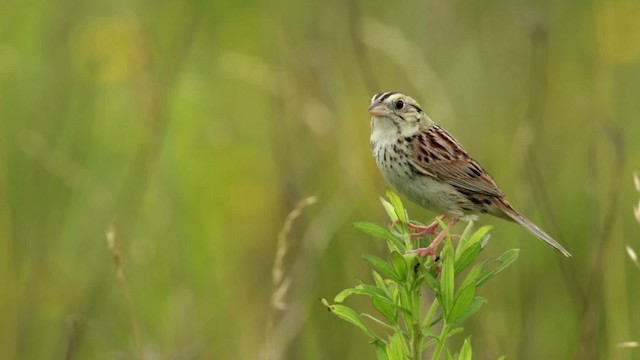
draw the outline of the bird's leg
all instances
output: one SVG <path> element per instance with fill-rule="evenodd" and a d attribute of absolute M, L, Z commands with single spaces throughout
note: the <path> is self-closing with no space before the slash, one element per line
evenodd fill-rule
<path fill-rule="evenodd" d="M 410 229 L 417 231 L 409 235 L 413 238 L 417 238 L 422 237 L 426 235 L 436 235 L 436 230 L 439 225 L 439 221 L 433 221 L 430 225 L 426 226 L 422 226 L 409 223 L 406 224 Z M 446 219 L 446 215 L 442 215 L 438 218 L 443 221 Z"/>
<path fill-rule="evenodd" d="M 408 251 L 408 253 L 415 253 L 422 257 L 429 255 L 433 256 L 435 262 L 436 257 L 435 252 L 441 241 L 445 238 L 446 234 L 444 230 L 443 230 L 437 235 L 428 247 L 424 248 L 420 248 Z M 457 219 L 453 218 L 446 227 L 450 228 L 457 223 Z"/>

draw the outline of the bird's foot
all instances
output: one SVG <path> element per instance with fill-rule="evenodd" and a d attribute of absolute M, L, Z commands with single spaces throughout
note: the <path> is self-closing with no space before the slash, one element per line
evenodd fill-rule
<path fill-rule="evenodd" d="M 439 245 L 445 237 L 446 235 L 445 231 L 440 231 L 437 236 L 436 236 L 428 247 L 415 249 L 409 251 L 406 253 L 417 253 L 420 257 L 424 257 L 428 255 L 432 256 L 434 261 L 438 261 L 438 256 L 436 256 L 436 251 Z M 449 228 L 456 224 L 457 219 L 453 218 L 448 225 Z M 444 217 L 442 215 L 441 219 Z"/>
<path fill-rule="evenodd" d="M 419 257 L 424 257 L 428 255 L 432 256 L 434 261 L 437 261 L 437 257 L 435 253 L 437 248 L 446 235 L 444 231 L 441 231 L 434 239 L 428 247 L 423 248 L 419 248 L 408 251 L 407 253 L 416 253 Z"/>
<path fill-rule="evenodd" d="M 417 224 L 407 223 L 409 228 L 415 231 L 411 234 L 411 238 L 418 238 L 423 237 L 427 235 L 435 235 L 437 229 L 439 225 L 439 221 L 433 221 L 430 225 L 426 226 L 416 225 Z M 440 220 L 444 221 L 447 217 L 444 215 L 440 216 Z"/>
<path fill-rule="evenodd" d="M 409 254 L 413 253 L 418 254 L 419 257 L 425 257 L 428 255 L 434 256 L 435 259 L 435 249 L 430 246 L 429 247 L 421 248 L 419 248 L 407 251 L 407 254 Z"/>

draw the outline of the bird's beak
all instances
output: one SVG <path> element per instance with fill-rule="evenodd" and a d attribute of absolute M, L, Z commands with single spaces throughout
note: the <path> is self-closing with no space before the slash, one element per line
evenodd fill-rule
<path fill-rule="evenodd" d="M 370 114 L 376 117 L 386 117 L 390 115 L 389 111 L 383 103 L 376 101 L 374 101 L 367 110 L 371 113 Z"/>

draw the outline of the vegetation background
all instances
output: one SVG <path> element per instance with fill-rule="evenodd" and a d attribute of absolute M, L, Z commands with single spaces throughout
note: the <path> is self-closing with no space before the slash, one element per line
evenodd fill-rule
<path fill-rule="evenodd" d="M 631 180 L 634 169 L 640 169 L 640 3 L 631 0 L 569 1 L 446 1 L 366 2 L 361 0 L 310 2 L 286 0 L 264 1 L 4 1 L 0 3 L 0 348 L 5 359 L 125 359 L 139 356 L 127 303 L 105 235 L 112 225 L 127 280 L 140 347 L 146 359 L 256 359 L 267 345 L 272 356 L 293 359 L 367 359 L 375 354 L 358 329 L 330 315 L 318 300 L 369 276 L 362 253 L 382 254 L 384 244 L 360 233 L 350 225 L 359 219 L 384 224 L 385 215 L 378 200 L 386 188 L 369 152 L 369 100 L 376 91 L 401 90 L 418 99 L 432 118 L 451 131 L 496 179 L 515 205 L 565 245 L 575 255 L 567 260 L 513 224 L 484 217 L 481 222 L 496 224 L 488 251 L 493 257 L 514 246 L 522 249 L 518 262 L 479 292 L 490 301 L 465 327 L 479 359 L 494 359 L 503 354 L 512 359 L 639 359 L 640 349 L 618 348 L 622 341 L 640 341 L 640 274 L 626 255 L 625 244 L 640 249 L 640 230 L 631 210 L 638 197 Z M 281 268 L 291 283 L 283 297 L 284 311 L 271 308 L 272 269 L 279 230 L 297 201 L 316 194 L 318 203 L 305 209 L 286 237 L 289 246 Z M 411 205 L 411 216 L 428 222 L 435 214 Z"/>

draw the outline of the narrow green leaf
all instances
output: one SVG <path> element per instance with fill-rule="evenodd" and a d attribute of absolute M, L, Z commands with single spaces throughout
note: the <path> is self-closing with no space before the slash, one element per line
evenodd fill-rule
<path fill-rule="evenodd" d="M 384 291 L 388 298 L 392 298 L 388 287 L 382 277 L 374 270 L 372 270 L 372 275 L 374 279 L 374 281 L 377 287 L 383 291 Z"/>
<path fill-rule="evenodd" d="M 459 328 L 455 328 L 448 333 L 447 336 L 449 338 L 453 336 L 463 332 L 465 330 L 461 327 L 457 327 Z"/>
<path fill-rule="evenodd" d="M 403 360 L 407 359 L 409 351 L 403 338 L 401 333 L 395 333 L 389 337 L 389 341 L 387 347 L 387 356 L 389 360 Z"/>
<path fill-rule="evenodd" d="M 334 297 L 334 301 L 338 303 L 339 303 L 343 302 L 346 298 L 355 293 L 358 293 L 357 289 L 353 288 L 348 288 L 343 290 Z"/>
<path fill-rule="evenodd" d="M 455 273 L 457 274 L 461 272 L 471 263 L 475 260 L 481 251 L 481 247 L 480 243 L 476 243 L 466 248 L 456 259 L 455 264 Z"/>
<path fill-rule="evenodd" d="M 386 240 L 392 244 L 396 249 L 396 250 L 404 252 L 406 250 L 402 240 L 391 232 L 390 231 L 375 224 L 367 222 L 357 222 L 352 225 L 358 229 L 374 237 Z"/>
<path fill-rule="evenodd" d="M 421 258 L 415 253 L 405 253 L 401 255 L 404 257 L 406 264 L 410 267 L 408 268 L 414 269 L 416 265 L 417 265 L 421 262 Z"/>
<path fill-rule="evenodd" d="M 404 288 L 401 288 L 399 292 L 400 304 L 400 306 L 409 309 L 411 309 L 413 305 L 410 295 L 409 290 Z"/>
<path fill-rule="evenodd" d="M 429 287 L 434 293 L 438 293 L 440 290 L 440 284 L 430 272 L 426 269 L 423 270 L 423 275 L 425 279 L 425 281 Z"/>
<path fill-rule="evenodd" d="M 434 334 L 433 338 L 432 338 L 424 343 L 422 346 L 423 351 L 424 350 L 431 346 L 435 345 L 438 341 L 437 335 Z"/>
<path fill-rule="evenodd" d="M 471 232 L 472 231 L 474 226 L 474 222 L 473 221 L 469 221 L 463 232 L 460 236 L 460 238 L 457 245 L 456 252 L 456 257 L 458 256 L 460 252 L 464 250 L 465 245 L 469 240 Z"/>
<path fill-rule="evenodd" d="M 388 358 L 386 354 L 386 342 L 377 340 L 376 339 L 373 343 L 375 347 L 376 351 L 376 358 L 379 360 L 388 360 Z"/>
<path fill-rule="evenodd" d="M 392 302 L 387 293 L 386 294 L 383 290 L 371 285 L 367 284 L 360 284 L 354 288 L 345 289 L 335 296 L 334 301 L 340 303 L 344 301 L 348 297 L 354 294 L 370 296 L 371 297 L 378 297 L 387 302 L 390 303 Z"/>
<path fill-rule="evenodd" d="M 447 348 L 445 348 L 445 359 L 448 360 L 457 360 L 457 358 L 454 358 L 451 353 L 449 349 Z"/>
<path fill-rule="evenodd" d="M 488 233 L 481 239 L 480 244 L 481 242 L 481 247 L 484 249 L 490 240 L 491 239 L 491 235 L 492 234 Z"/>
<path fill-rule="evenodd" d="M 465 340 L 458 355 L 458 360 L 472 360 L 472 350 L 470 340 L 470 336 L 465 339 Z"/>
<path fill-rule="evenodd" d="M 402 282 L 406 282 L 408 274 L 408 266 L 406 262 L 404 257 L 398 252 L 395 251 L 391 253 L 391 262 L 396 273 L 399 277 Z"/>
<path fill-rule="evenodd" d="M 443 315 L 441 312 L 439 315 L 434 318 L 428 326 L 431 327 L 433 326 L 439 322 L 443 319 Z"/>
<path fill-rule="evenodd" d="M 431 338 L 436 341 L 438 340 L 439 336 L 439 334 L 434 333 L 436 332 L 427 331 L 426 332 L 424 328 L 422 330 L 424 338 Z M 427 343 L 425 343 L 423 347 L 424 349 L 426 345 L 427 347 Z"/>
<path fill-rule="evenodd" d="M 361 315 L 373 321 L 379 325 L 380 325 L 392 331 L 395 331 L 396 329 L 392 327 L 392 326 L 377 318 L 371 315 L 366 313 L 362 313 Z"/>
<path fill-rule="evenodd" d="M 388 216 L 391 222 L 394 223 L 398 221 L 398 216 L 397 216 L 393 205 L 384 199 L 385 198 L 380 197 L 380 199 L 384 209 Z"/>
<path fill-rule="evenodd" d="M 397 282 L 400 283 L 401 281 L 398 275 L 393 268 L 393 267 L 383 260 L 373 255 L 363 255 L 364 260 L 368 262 L 373 268 L 375 270 L 380 274 Z"/>
<path fill-rule="evenodd" d="M 356 287 L 363 293 L 361 294 L 368 295 L 374 297 L 378 297 L 390 303 L 392 302 L 391 299 L 387 293 L 383 290 L 375 286 L 368 284 L 362 283 L 364 284 L 360 284 Z"/>
<path fill-rule="evenodd" d="M 450 312 L 447 317 L 448 323 L 455 325 L 459 323 L 460 316 L 466 313 L 468 307 L 471 306 L 474 300 L 476 289 L 475 284 L 471 283 L 464 287 L 460 288 L 456 296 L 454 304 Z"/>
<path fill-rule="evenodd" d="M 470 305 L 454 319 L 451 319 L 457 324 L 461 323 L 480 309 L 483 304 L 486 303 L 486 299 L 482 297 L 475 297 Z"/>
<path fill-rule="evenodd" d="M 373 332 L 363 320 L 361 316 L 353 309 L 343 305 L 335 304 L 329 306 L 330 311 L 342 319 L 356 326 L 362 330 L 366 335 L 373 339 L 377 339 L 382 340 L 379 336 Z"/>
<path fill-rule="evenodd" d="M 402 313 L 407 316 L 412 316 L 415 314 L 412 311 L 404 307 L 396 305 L 396 308 Z"/>
<path fill-rule="evenodd" d="M 437 217 L 434 219 L 437 223 L 438 222 L 440 228 L 445 232 L 446 236 L 446 241 L 449 245 L 451 241 L 450 231 L 450 229 L 448 226 L 444 221 L 444 220 L 439 217 Z"/>
<path fill-rule="evenodd" d="M 470 246 L 477 243 L 481 242 L 485 235 L 490 231 L 491 231 L 492 227 L 491 225 L 486 225 L 481 227 L 473 233 L 469 239 L 468 243 L 467 241 L 467 246 Z"/>
<path fill-rule="evenodd" d="M 389 189 L 387 189 L 386 194 L 390 201 L 398 218 L 398 220 L 404 224 L 406 224 L 408 221 L 407 215 L 404 207 L 399 197 L 396 193 Z"/>
<path fill-rule="evenodd" d="M 485 267 L 479 276 L 476 285 L 478 287 L 482 284 L 490 279 L 510 265 L 518 258 L 519 249 L 512 249 L 508 250 L 498 257 L 496 260 L 499 264 L 496 268 L 492 270 Z"/>
<path fill-rule="evenodd" d="M 372 276 L 374 279 L 374 281 L 379 288 L 385 290 L 387 289 L 387 287 L 382 277 L 374 270 L 372 270 Z"/>
<path fill-rule="evenodd" d="M 440 275 L 440 285 L 442 300 L 441 306 L 446 319 L 448 315 L 452 308 L 454 300 L 454 260 L 452 251 L 450 247 L 445 247 L 442 259 L 442 271 Z"/>
<path fill-rule="evenodd" d="M 482 262 L 476 263 L 468 273 L 464 280 L 460 286 L 461 288 L 473 283 L 474 284 L 475 284 L 477 279 L 481 273 L 483 269 L 486 262 L 486 260 L 483 260 Z"/>
<path fill-rule="evenodd" d="M 374 308 L 388 320 L 393 324 L 397 323 L 398 319 L 398 315 L 397 311 L 391 303 L 382 299 L 378 297 L 373 297 L 371 298 Z"/>

